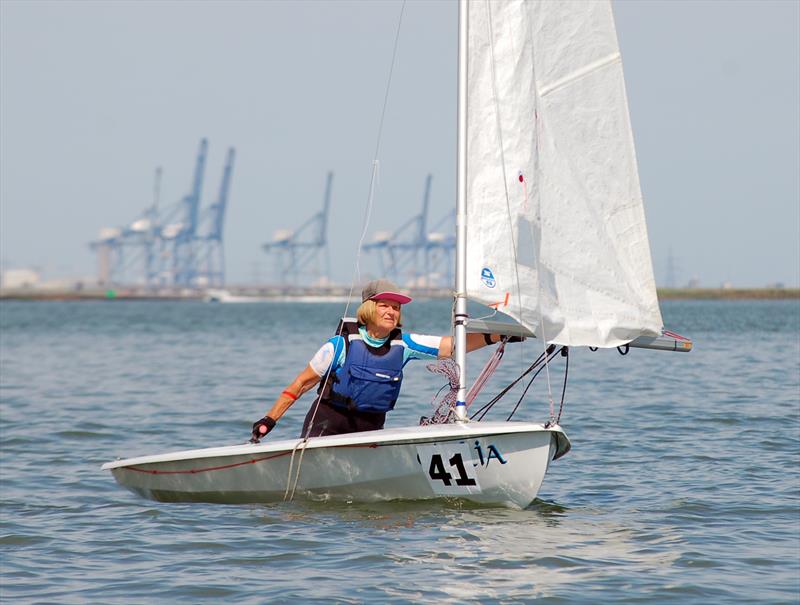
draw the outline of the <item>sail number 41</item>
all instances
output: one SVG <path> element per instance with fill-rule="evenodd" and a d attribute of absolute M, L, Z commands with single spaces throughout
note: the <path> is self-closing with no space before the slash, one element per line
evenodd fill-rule
<path fill-rule="evenodd" d="M 442 458 L 440 454 L 432 454 L 431 461 L 428 473 L 430 478 L 436 480 L 440 480 L 447 486 L 451 486 L 453 476 L 445 470 Z M 457 486 L 473 486 L 477 484 L 477 480 L 467 476 L 461 453 L 455 453 L 449 460 L 449 465 L 458 470 L 458 476 L 455 480 Z"/>
<path fill-rule="evenodd" d="M 450 443 L 423 445 L 418 445 L 417 450 L 421 466 L 432 489 L 438 495 L 455 495 L 481 492 L 471 455 L 471 452 L 466 443 Z"/>

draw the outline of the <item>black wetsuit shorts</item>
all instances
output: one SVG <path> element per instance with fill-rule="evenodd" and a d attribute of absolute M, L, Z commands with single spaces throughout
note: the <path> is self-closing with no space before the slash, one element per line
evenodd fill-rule
<path fill-rule="evenodd" d="M 319 406 L 313 404 L 306 416 L 303 427 L 301 437 L 310 437 L 341 434 L 382 429 L 384 425 L 386 412 L 362 412 L 336 407 L 331 404 L 322 402 Z M 318 407 L 315 415 L 313 411 Z"/>

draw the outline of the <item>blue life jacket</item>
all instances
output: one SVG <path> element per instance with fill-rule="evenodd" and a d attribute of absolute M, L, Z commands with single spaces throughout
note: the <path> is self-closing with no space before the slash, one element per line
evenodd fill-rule
<path fill-rule="evenodd" d="M 357 323 L 343 320 L 338 331 L 344 339 L 345 353 L 344 365 L 323 379 L 319 392 L 322 401 L 339 408 L 362 412 L 386 412 L 393 409 L 399 394 L 403 377 L 404 347 L 400 328 L 393 330 L 383 345 L 377 348 L 369 346 L 362 338 L 359 332 Z M 339 353 L 334 351 L 334 363 Z"/>

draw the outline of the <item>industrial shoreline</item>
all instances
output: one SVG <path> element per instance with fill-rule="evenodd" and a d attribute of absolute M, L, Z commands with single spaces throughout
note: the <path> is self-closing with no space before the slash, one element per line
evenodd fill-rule
<path fill-rule="evenodd" d="M 118 286 L 111 288 L 90 288 L 70 289 L 20 288 L 8 289 L 0 288 L 0 300 L 39 301 L 95 301 L 99 300 L 112 301 L 122 300 L 157 301 L 165 300 L 223 302 L 289 302 L 293 301 L 316 302 L 338 302 L 348 299 L 349 287 L 312 288 L 271 286 L 233 286 L 224 290 L 217 290 L 165 288 L 155 289 L 151 288 Z M 739 300 L 800 299 L 800 289 L 796 288 L 658 288 L 659 300 Z M 447 289 L 409 288 L 409 294 L 416 299 L 444 299 L 452 297 L 452 291 Z"/>

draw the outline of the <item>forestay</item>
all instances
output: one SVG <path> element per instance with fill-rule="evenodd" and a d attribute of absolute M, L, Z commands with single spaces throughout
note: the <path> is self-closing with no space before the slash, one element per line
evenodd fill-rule
<path fill-rule="evenodd" d="M 606 1 L 511 1 L 503 2 L 469 2 L 467 214 L 467 294 L 470 299 L 496 307 L 548 341 L 563 345 L 618 346 L 643 335 L 657 336 L 663 328 L 654 279 L 621 62 L 610 3 Z"/>

